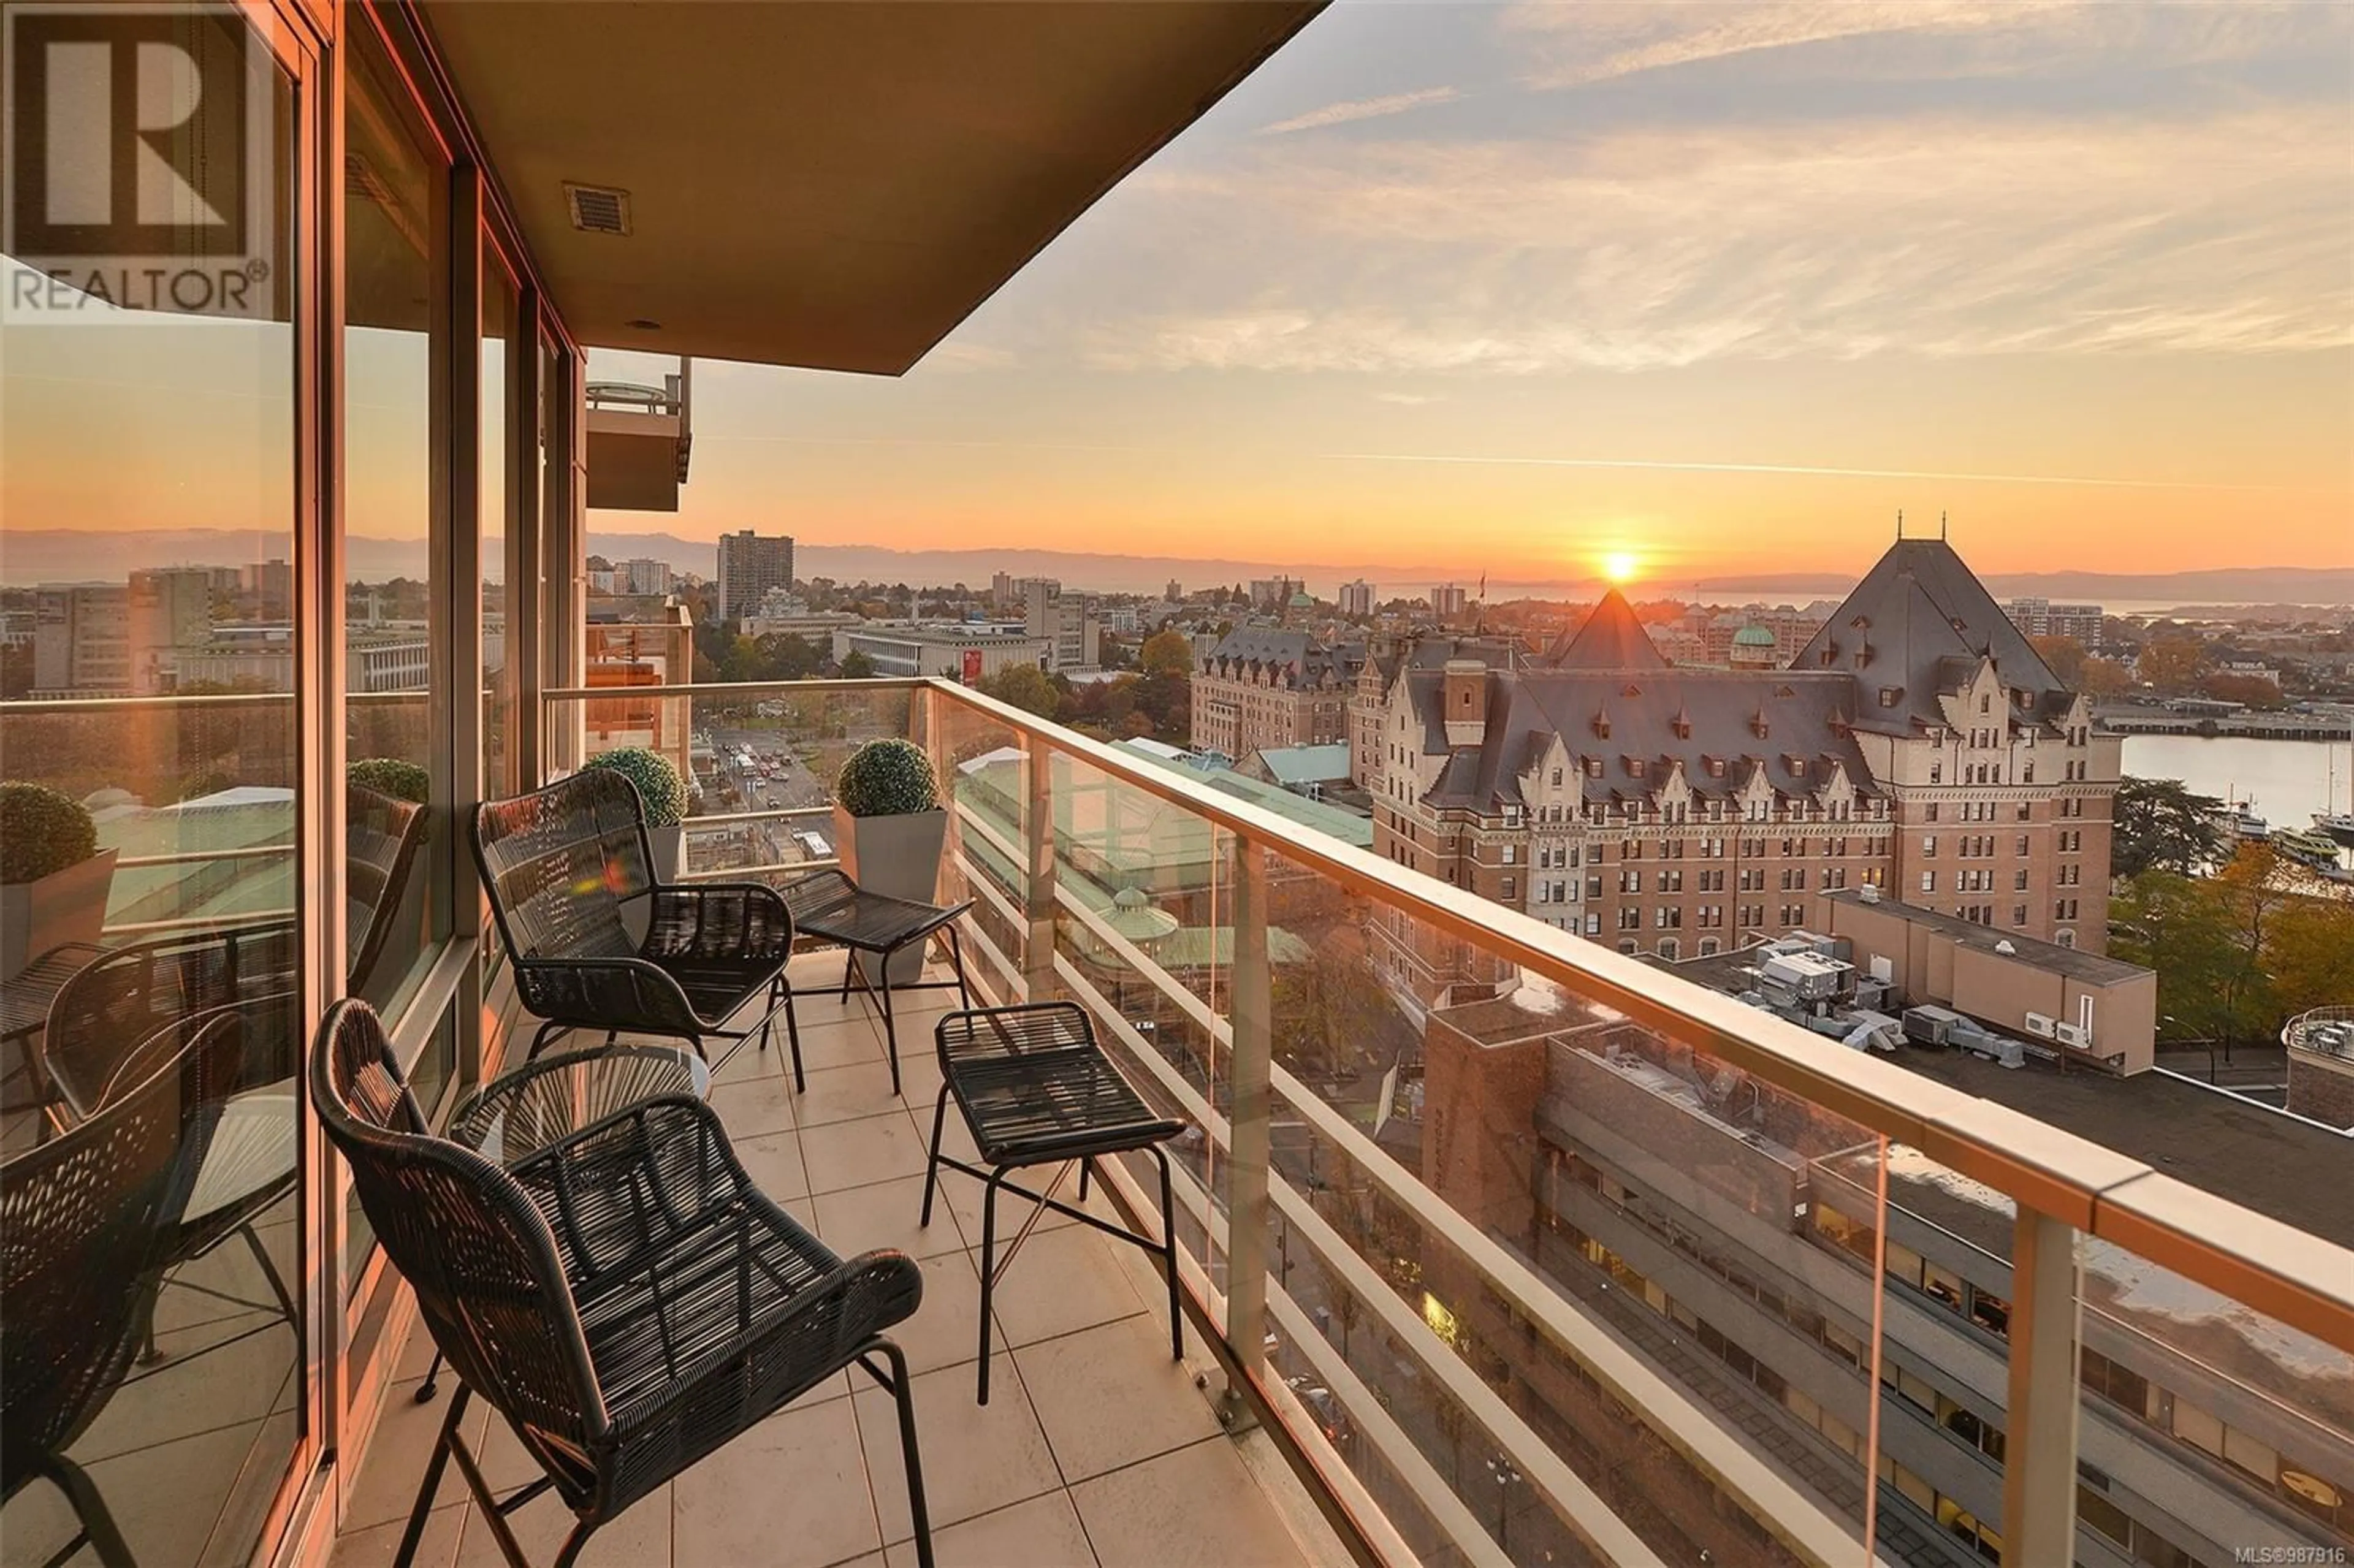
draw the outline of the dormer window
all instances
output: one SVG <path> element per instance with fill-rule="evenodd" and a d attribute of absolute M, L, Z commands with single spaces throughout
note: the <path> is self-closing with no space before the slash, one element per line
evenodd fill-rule
<path fill-rule="evenodd" d="M 1596 756 L 1585 758 L 1585 770 L 1588 777 L 1598 779 L 1603 776 L 1604 767 L 1603 759 Z"/>
<path fill-rule="evenodd" d="M 1893 708 L 1898 705 L 1902 699 L 1903 694 L 1902 688 L 1892 686 L 1882 686 L 1879 692 L 1879 702 L 1882 708 Z"/>

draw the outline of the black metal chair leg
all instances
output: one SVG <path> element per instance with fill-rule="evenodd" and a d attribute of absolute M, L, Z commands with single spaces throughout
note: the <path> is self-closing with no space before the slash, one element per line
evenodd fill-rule
<path fill-rule="evenodd" d="M 946 1111 L 951 1092 L 945 1082 L 937 1098 L 934 1124 L 930 1140 L 920 1224 L 928 1227 L 931 1218 L 936 1190 Z"/>
<path fill-rule="evenodd" d="M 1000 1188 L 1009 1173 L 1006 1166 L 994 1167 L 985 1187 L 980 1316 L 980 1351 L 977 1403 L 984 1407 L 989 1402 L 991 1308 L 995 1271 L 994 1261 L 995 1201 Z"/>
<path fill-rule="evenodd" d="M 421 1383 L 413 1395 L 413 1402 L 419 1404 L 429 1403 L 435 1397 L 438 1388 L 438 1377 L 444 1364 L 444 1360 L 440 1352 L 437 1350 Z"/>
<path fill-rule="evenodd" d="M 790 981 L 780 972 L 776 982 L 787 1021 L 788 1035 L 796 1094 L 805 1091 L 805 1081 L 792 989 Z"/>
<path fill-rule="evenodd" d="M 856 967 L 858 955 L 856 949 L 846 948 L 844 978 L 841 988 L 840 1000 L 846 1005 L 849 999 L 853 976 Z"/>
<path fill-rule="evenodd" d="M 569 1531 L 554 1564 L 554 1568 L 572 1568 L 579 1553 L 599 1526 L 581 1520 Z"/>
<path fill-rule="evenodd" d="M 461 1383 L 451 1402 L 394 1561 L 394 1568 L 411 1568 L 444 1471 L 458 1435 L 458 1428 L 472 1391 Z"/>
<path fill-rule="evenodd" d="M 253 1225 L 249 1224 L 239 1227 L 239 1232 L 256 1260 L 279 1303 L 281 1312 L 290 1325 L 299 1323 L 298 1311 L 286 1284 Z"/>
<path fill-rule="evenodd" d="M 893 1387 L 903 1448 L 903 1461 L 919 1568 L 934 1568 L 928 1506 L 923 1484 L 910 1373 L 904 1355 L 893 1340 L 878 1336 L 877 1344 L 891 1364 Z"/>
<path fill-rule="evenodd" d="M 901 1071 L 896 1039 L 896 1027 L 891 999 L 892 986 L 890 969 L 891 953 L 885 952 L 881 961 L 880 1001 L 886 1038 L 886 1049 L 891 1065 L 894 1097 L 902 1097 Z"/>
<path fill-rule="evenodd" d="M 67 1498 L 81 1531 L 80 1544 L 87 1542 L 105 1568 L 137 1568 L 136 1562 L 95 1484 L 79 1465 L 58 1454 L 46 1457 L 40 1468 Z"/>
<path fill-rule="evenodd" d="M 1078 1201 L 1084 1204 L 1088 1195 L 1090 1177 L 1093 1167 L 1092 1158 L 1081 1158 L 1077 1186 Z"/>
<path fill-rule="evenodd" d="M 550 1040 L 568 1030 L 571 1026 L 554 1020 L 550 1020 L 543 1022 L 534 1035 L 532 1044 L 526 1054 L 526 1062 L 535 1060 Z"/>
<path fill-rule="evenodd" d="M 1167 1282 L 1172 1329 L 1172 1361 L 1182 1361 L 1182 1319 L 1180 1300 L 1180 1278 L 1177 1259 L 1170 1161 L 1164 1150 L 1156 1143 L 1150 1148 L 1159 1166 L 1161 1180 L 1161 1202 L 1164 1237 L 1162 1252 Z"/>
<path fill-rule="evenodd" d="M 972 1006 L 965 970 L 961 957 L 960 943 L 956 925 L 952 922 L 945 927 L 950 949 L 952 964 L 957 981 L 960 1006 L 970 1012 Z"/>

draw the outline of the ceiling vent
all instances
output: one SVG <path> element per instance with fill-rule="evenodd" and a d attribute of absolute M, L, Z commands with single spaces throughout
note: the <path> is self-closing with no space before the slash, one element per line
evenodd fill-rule
<path fill-rule="evenodd" d="M 566 182 L 563 186 L 572 227 L 582 232 L 629 235 L 631 231 L 629 193 L 621 189 L 587 185 Z"/>

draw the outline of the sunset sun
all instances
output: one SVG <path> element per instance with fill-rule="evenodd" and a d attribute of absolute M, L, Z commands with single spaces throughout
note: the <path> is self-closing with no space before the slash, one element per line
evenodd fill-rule
<path fill-rule="evenodd" d="M 1612 584 L 1622 586 L 1633 580 L 1638 572 L 1639 564 L 1637 556 L 1631 551 L 1617 550 L 1606 553 L 1601 559 L 1601 567 L 1604 575 Z"/>

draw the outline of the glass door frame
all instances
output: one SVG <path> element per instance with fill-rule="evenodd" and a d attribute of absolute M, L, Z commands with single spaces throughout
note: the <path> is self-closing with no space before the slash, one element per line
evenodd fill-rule
<path fill-rule="evenodd" d="M 429 766 L 450 783 L 448 832 L 439 835 L 452 898 L 452 927 L 407 1006 L 387 1024 L 396 1050 L 409 1061 L 446 1025 L 457 1034 L 450 1091 L 428 1115 L 445 1114 L 457 1091 L 496 1070 L 512 985 L 485 985 L 493 935 L 467 842 L 474 806 L 482 794 L 482 486 L 504 483 L 510 600 L 506 648 L 514 726 L 504 747 L 526 787 L 543 775 L 537 695 L 545 682 L 539 635 L 524 636 L 514 602 L 517 554 L 530 583 L 541 575 L 541 550 L 560 547 L 576 566 L 580 558 L 578 461 L 549 462 L 541 482 L 533 482 L 543 348 L 557 355 L 548 429 L 576 438 L 582 353 L 547 302 L 535 266 L 422 18 L 399 0 L 350 0 L 334 9 L 344 33 L 334 54 L 326 168 L 340 171 L 350 46 L 358 29 L 370 29 L 448 165 L 448 313 L 439 323 L 431 394 L 431 505 L 446 510 L 433 562 L 434 635 Z M 307 1128 L 322 1162 L 304 1224 L 324 1259 L 318 1344 L 330 1349 L 315 1382 L 326 1440 L 305 1456 L 335 1484 L 281 1561 L 323 1562 L 398 1369 L 398 1348 L 415 1323 L 415 1304 L 376 1252 L 352 1278 L 345 1219 L 352 1195 L 347 1171 L 329 1152 L 313 1118 Z M 316 578 L 326 649 L 341 650 L 344 636 L 343 335 L 345 327 L 344 194 L 338 178 L 331 181 L 323 331 L 334 346 L 320 370 L 321 406 L 334 460 L 325 503 L 332 521 Z M 482 472 L 481 316 L 486 264 L 504 266 L 515 297 L 505 370 L 504 475 Z M 325 845 L 341 842 L 345 660 L 331 655 L 322 664 L 321 778 L 338 781 Z M 339 943 L 343 933 L 340 863 L 334 860 L 334 929 L 319 939 Z M 576 626 L 548 633 L 576 650 L 581 635 Z M 577 593 L 564 613 L 578 614 Z"/>

